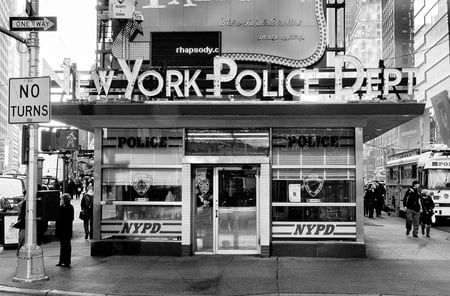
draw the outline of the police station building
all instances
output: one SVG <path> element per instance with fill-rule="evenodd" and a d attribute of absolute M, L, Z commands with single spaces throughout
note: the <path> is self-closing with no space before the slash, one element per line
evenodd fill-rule
<path fill-rule="evenodd" d="M 322 1 L 280 0 L 170 1 L 140 1 L 131 11 L 140 11 L 142 17 L 127 20 L 127 10 L 113 1 L 108 10 L 117 30 L 112 48 L 112 63 L 99 67 L 92 76 L 89 101 L 66 102 L 52 105 L 52 118 L 95 133 L 95 171 L 94 238 L 91 242 L 91 255 L 107 255 L 111 254 L 188 256 L 200 254 L 251 254 L 264 256 L 365 257 L 363 218 L 363 142 L 422 114 L 425 106 L 412 100 L 380 100 L 396 88 L 406 96 L 414 91 L 414 69 L 365 69 L 355 57 L 335 56 L 332 68 L 323 63 L 327 42 L 327 26 Z M 361 93 L 365 99 L 355 99 L 354 93 Z"/>

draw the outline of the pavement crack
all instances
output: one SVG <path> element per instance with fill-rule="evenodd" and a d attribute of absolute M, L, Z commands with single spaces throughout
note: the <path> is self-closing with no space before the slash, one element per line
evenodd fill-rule
<path fill-rule="evenodd" d="M 276 260 L 276 287 L 277 294 L 279 295 L 280 291 L 279 284 L 279 257 L 277 257 Z"/>

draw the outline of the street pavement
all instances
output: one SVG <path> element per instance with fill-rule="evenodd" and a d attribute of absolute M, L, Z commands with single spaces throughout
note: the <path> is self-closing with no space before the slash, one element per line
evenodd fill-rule
<path fill-rule="evenodd" d="M 310 296 L 327 295 L 331 296 L 352 295 L 368 296 L 383 295 L 450 295 L 450 233 L 432 229 L 432 238 L 405 236 L 404 219 L 390 216 L 371 219 L 365 218 L 365 238 L 367 245 L 367 258 L 349 259 L 320 258 L 278 257 L 263 258 L 256 256 L 203 256 L 181 257 L 150 257 L 126 256 L 90 257 L 89 241 L 84 240 L 81 223 L 76 220 L 71 269 L 56 267 L 59 255 L 59 243 L 55 241 L 42 246 L 45 259 L 45 272 L 50 280 L 44 282 L 27 284 L 14 282 L 16 259 L 15 250 L 6 250 L 0 253 L 0 295 L 172 295 L 295 295 Z"/>

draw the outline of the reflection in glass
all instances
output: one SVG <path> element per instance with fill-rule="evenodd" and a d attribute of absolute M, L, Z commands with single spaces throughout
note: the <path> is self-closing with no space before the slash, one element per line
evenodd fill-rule
<path fill-rule="evenodd" d="M 257 194 L 256 187 L 256 170 L 248 169 L 246 170 L 225 170 L 219 171 L 219 198 L 218 221 L 218 250 L 256 250 L 257 246 L 256 203 L 256 198 Z"/>
<path fill-rule="evenodd" d="M 193 168 L 193 195 L 195 198 L 195 205 L 196 209 L 195 216 L 195 248 L 196 252 L 213 252 L 214 235 L 213 234 L 213 168 L 208 167 Z"/>
<path fill-rule="evenodd" d="M 269 155 L 269 133 L 267 129 L 231 129 L 209 130 L 198 130 L 188 129 L 186 136 L 186 155 Z"/>
<path fill-rule="evenodd" d="M 161 206 L 139 205 L 109 205 L 107 204 L 102 207 L 102 214 L 103 220 L 168 220 L 177 220 L 181 221 L 181 206 Z"/>
<path fill-rule="evenodd" d="M 355 180 L 325 180 L 321 182 L 324 184 L 318 184 L 318 181 L 310 181 L 306 182 L 303 180 L 274 180 L 272 183 L 272 202 L 290 202 L 290 193 L 292 196 L 292 189 L 294 185 L 298 185 L 300 188 L 300 202 L 308 203 L 321 202 L 355 202 L 356 195 L 355 190 Z"/>
<path fill-rule="evenodd" d="M 450 170 L 448 169 L 435 169 L 431 170 L 428 170 L 428 189 L 433 189 L 448 190 L 450 187 Z"/>
<path fill-rule="evenodd" d="M 356 209 L 354 206 L 326 207 L 300 207 L 272 206 L 272 220 L 275 221 L 331 221 L 335 222 L 339 221 L 344 222 L 351 222 L 356 221 Z"/>

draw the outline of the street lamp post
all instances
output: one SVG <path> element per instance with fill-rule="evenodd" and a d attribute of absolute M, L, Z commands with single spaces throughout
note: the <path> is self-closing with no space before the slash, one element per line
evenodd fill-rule
<path fill-rule="evenodd" d="M 37 215 L 36 211 L 37 207 L 37 168 L 38 128 L 38 124 L 29 124 L 29 146 L 28 181 L 26 209 L 25 244 L 20 249 L 18 253 L 16 275 L 12 280 L 18 282 L 26 282 L 30 283 L 39 281 L 48 280 L 48 278 L 45 274 L 44 261 L 42 249 L 37 244 Z M 39 77 L 39 37 L 38 32 L 32 31 L 29 35 L 29 39 L 27 39 L 27 44 L 29 52 L 29 77 Z M 31 0 L 31 5 L 36 17 L 38 14 L 39 0 Z"/>

